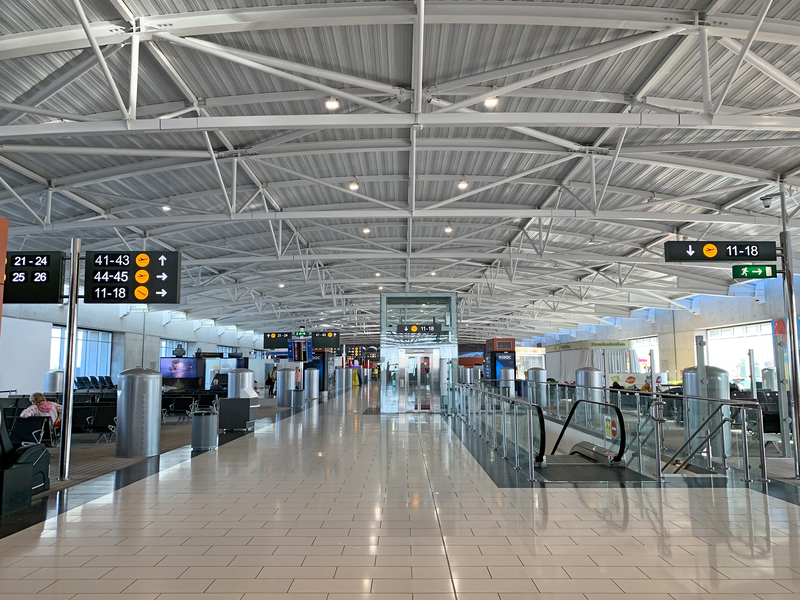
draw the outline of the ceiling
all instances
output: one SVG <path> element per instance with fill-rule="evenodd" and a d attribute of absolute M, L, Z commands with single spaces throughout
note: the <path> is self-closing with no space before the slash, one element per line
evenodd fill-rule
<path fill-rule="evenodd" d="M 780 227 L 780 201 L 766 207 L 760 198 L 784 181 L 791 228 L 798 225 L 794 192 L 800 180 L 800 3 L 790 0 L 358 1 L 192 0 L 20 0 L 0 5 L 0 214 L 10 220 L 10 249 L 68 250 L 72 236 L 82 238 L 84 250 L 171 249 L 183 253 L 182 304 L 174 307 L 190 317 L 259 332 L 325 325 L 341 330 L 347 343 L 377 341 L 380 292 L 459 292 L 459 337 L 465 341 L 512 335 L 519 339 L 540 338 L 622 317 L 644 308 L 689 309 L 692 294 L 729 295 L 730 268 L 664 264 L 663 242 L 678 239 L 776 240 Z M 339 107 L 325 108 L 332 96 Z"/>

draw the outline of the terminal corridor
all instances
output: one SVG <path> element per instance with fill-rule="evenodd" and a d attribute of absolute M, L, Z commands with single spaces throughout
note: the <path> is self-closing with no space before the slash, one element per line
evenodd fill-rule
<path fill-rule="evenodd" d="M 198 597 L 220 600 L 337 600 L 369 598 L 375 600 L 600 600 L 607 599 L 688 600 L 715 593 L 737 600 L 780 600 L 800 592 L 800 549 L 795 542 L 800 513 L 797 506 L 747 488 L 706 488 L 607 485 L 538 484 L 532 489 L 498 488 L 439 414 L 375 415 L 379 391 L 376 384 L 314 406 L 276 423 L 259 422 L 255 432 L 0 540 L 0 600 L 101 600 L 120 597 L 135 600 L 182 600 Z"/>

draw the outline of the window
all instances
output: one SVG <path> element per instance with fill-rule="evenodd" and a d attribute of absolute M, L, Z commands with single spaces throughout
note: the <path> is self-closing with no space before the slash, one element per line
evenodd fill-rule
<path fill-rule="evenodd" d="M 635 369 L 635 365 L 630 364 L 630 372 L 643 372 L 645 373 L 650 371 L 650 351 L 654 350 L 656 373 L 659 373 L 660 367 L 658 336 L 630 340 L 630 348 L 635 351 L 638 358 L 639 369 Z"/>
<path fill-rule="evenodd" d="M 188 343 L 184 341 L 173 340 L 167 339 L 160 339 L 160 357 L 170 357 L 174 356 L 173 351 L 180 345 L 188 352 Z"/>
<path fill-rule="evenodd" d="M 743 389 L 750 389 L 750 380 L 748 350 L 754 349 L 756 377 L 757 382 L 761 380 L 761 370 L 768 367 L 775 368 L 773 340 L 770 322 L 707 330 L 708 364 L 728 371 L 730 382 L 738 383 Z"/>
<path fill-rule="evenodd" d="M 222 353 L 227 357 L 232 352 L 236 352 L 239 350 L 238 349 L 234 347 L 222 346 L 218 345 L 217 347 L 217 351 L 218 353 Z"/>
<path fill-rule="evenodd" d="M 108 332 L 82 329 L 78 329 L 76 343 L 75 376 L 111 376 L 111 356 L 112 334 Z M 66 328 L 61 326 L 54 326 L 52 330 L 50 369 L 65 369 L 67 343 Z"/>

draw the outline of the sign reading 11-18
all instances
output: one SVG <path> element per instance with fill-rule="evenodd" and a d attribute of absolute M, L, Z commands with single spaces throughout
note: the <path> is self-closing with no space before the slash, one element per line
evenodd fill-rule
<path fill-rule="evenodd" d="M 165 304 L 175 304 L 180 302 L 180 252 L 87 252 L 85 266 L 85 287 L 84 303 Z"/>

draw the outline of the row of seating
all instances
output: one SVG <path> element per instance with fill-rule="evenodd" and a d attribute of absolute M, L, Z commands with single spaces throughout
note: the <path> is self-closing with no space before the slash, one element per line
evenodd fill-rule
<path fill-rule="evenodd" d="M 30 505 L 32 495 L 50 489 L 50 454 L 45 446 L 41 442 L 28 445 L 13 443 L 7 429 L 3 411 L 0 411 L 0 514 L 7 514 L 26 507 Z"/>
<path fill-rule="evenodd" d="M 116 389 L 116 386 L 109 376 L 80 376 L 75 378 L 75 389 Z"/>

